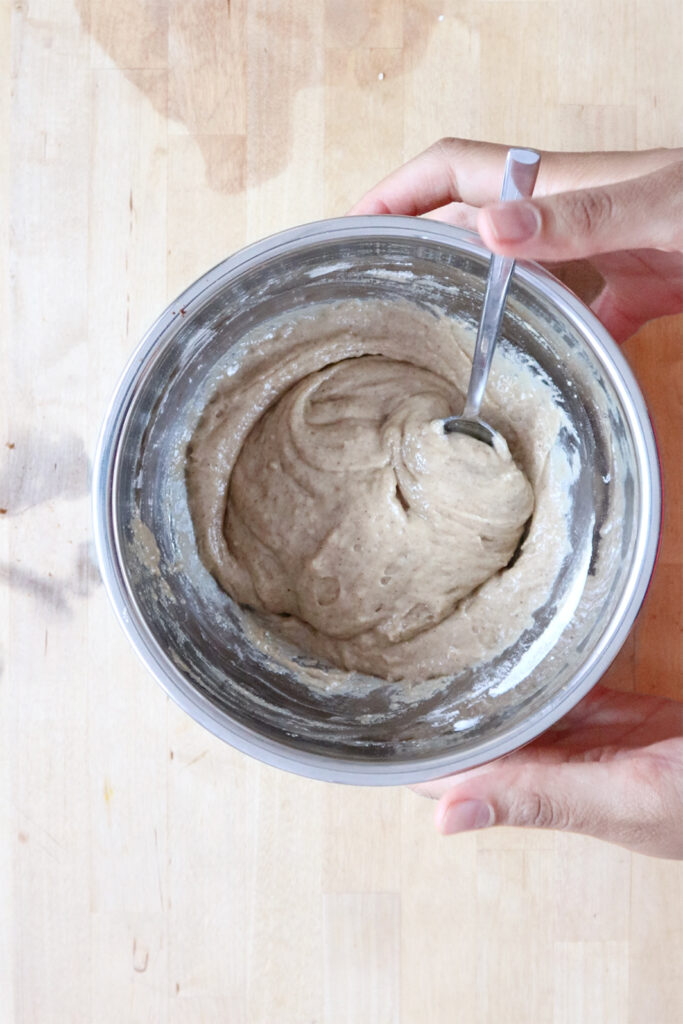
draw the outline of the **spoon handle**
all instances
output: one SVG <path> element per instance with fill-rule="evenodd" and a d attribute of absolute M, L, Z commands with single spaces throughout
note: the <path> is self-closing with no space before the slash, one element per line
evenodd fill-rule
<path fill-rule="evenodd" d="M 490 262 L 482 314 L 477 336 L 466 402 L 463 414 L 464 418 L 473 419 L 478 417 L 483 398 L 504 309 L 508 288 L 515 263 L 514 259 L 493 253 Z M 528 198 L 532 194 L 539 168 L 540 156 L 537 152 L 527 149 L 513 148 L 508 151 L 500 199 L 506 201 Z"/>

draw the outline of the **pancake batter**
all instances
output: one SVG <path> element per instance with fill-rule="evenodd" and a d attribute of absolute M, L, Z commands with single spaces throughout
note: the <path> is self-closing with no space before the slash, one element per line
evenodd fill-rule
<path fill-rule="evenodd" d="M 219 383 L 188 446 L 186 468 L 189 499 L 200 556 L 225 590 L 301 651 L 336 666 L 394 680 L 436 677 L 490 657 L 516 640 L 542 602 L 564 551 L 560 477 L 549 456 L 563 419 L 549 387 L 528 369 L 497 353 L 483 414 L 509 441 L 492 448 L 463 435 L 445 435 L 440 420 L 463 407 L 473 338 L 454 322 L 403 302 L 349 300 L 311 307 L 292 318 L 260 327 L 244 344 L 242 358 Z M 533 519 L 520 556 L 509 566 L 532 512 Z"/>

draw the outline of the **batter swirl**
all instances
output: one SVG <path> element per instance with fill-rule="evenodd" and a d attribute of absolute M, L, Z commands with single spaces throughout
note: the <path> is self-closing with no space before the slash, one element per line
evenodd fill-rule
<path fill-rule="evenodd" d="M 506 647 L 529 621 L 553 566 L 540 567 L 539 528 L 550 542 L 561 540 L 561 517 L 547 498 L 553 487 L 547 458 L 562 420 L 548 387 L 521 366 L 493 376 L 485 416 L 510 440 L 516 460 L 504 443 L 494 449 L 463 435 L 444 435 L 440 420 L 461 408 L 469 371 L 469 340 L 452 321 L 434 316 L 409 303 L 353 300 L 313 307 L 295 319 L 253 334 L 234 373 L 224 375 L 188 446 L 186 469 L 189 499 L 201 558 L 227 592 L 300 650 L 339 667 L 391 679 L 427 678 L 453 671 Z M 506 570 L 533 511 L 533 521 L 519 558 Z M 505 394 L 511 382 L 518 390 L 518 409 L 509 408 Z M 489 622 L 497 601 L 502 608 Z"/>

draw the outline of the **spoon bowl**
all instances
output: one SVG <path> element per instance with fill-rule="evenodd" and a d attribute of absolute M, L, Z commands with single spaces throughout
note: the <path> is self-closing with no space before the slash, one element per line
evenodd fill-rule
<path fill-rule="evenodd" d="M 444 430 L 446 434 L 454 433 L 458 433 L 472 437 L 476 440 L 495 448 L 497 438 L 502 437 L 490 425 L 480 418 L 473 419 L 462 417 L 450 417 L 444 421 Z"/>

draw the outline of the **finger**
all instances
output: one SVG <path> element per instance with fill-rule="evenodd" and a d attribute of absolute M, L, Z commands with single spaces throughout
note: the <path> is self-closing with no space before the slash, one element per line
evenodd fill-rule
<path fill-rule="evenodd" d="M 477 777 L 496 768 L 497 762 L 490 763 L 466 770 L 455 775 L 448 775 L 421 783 L 412 784 L 409 788 L 418 795 L 431 799 L 437 800 L 446 793 L 452 790 L 455 784 L 459 785 L 464 781 L 468 781 L 472 778 Z M 505 761 L 512 755 L 507 755 Z"/>
<path fill-rule="evenodd" d="M 608 284 L 591 301 L 591 307 L 598 317 L 608 328 L 615 340 L 623 341 L 637 330 L 641 325 L 654 318 L 683 311 L 683 253 L 664 252 L 652 249 L 646 250 L 633 249 L 627 252 L 620 252 L 594 257 L 592 262 Z"/>
<path fill-rule="evenodd" d="M 623 308 L 623 297 L 608 287 L 591 303 L 591 308 L 597 317 L 605 326 L 614 340 L 620 344 L 628 339 L 648 320 L 659 314 L 659 310 L 649 316 L 640 314 L 636 315 L 631 314 Z"/>
<path fill-rule="evenodd" d="M 348 213 L 354 215 L 388 214 L 417 215 L 462 200 L 474 205 L 480 205 L 499 193 L 507 150 L 506 146 L 455 139 L 442 139 L 390 174 L 364 196 Z"/>
<path fill-rule="evenodd" d="M 543 198 L 496 204 L 481 210 L 478 217 L 478 229 L 484 243 L 495 252 L 528 259 L 555 260 L 583 258 L 603 253 L 642 248 L 673 250 L 683 247 L 683 161 L 641 177 L 600 187 L 561 193 Z"/>
<path fill-rule="evenodd" d="M 558 739 L 572 738 L 585 723 L 586 717 L 592 717 L 595 713 L 599 713 L 604 702 L 614 693 L 598 683 L 582 700 L 579 704 L 530 743 L 495 760 L 463 771 L 414 784 L 409 787 L 415 793 L 426 798 L 437 800 L 474 778 L 516 765 L 527 765 L 532 761 L 548 760 L 554 761 L 567 759 L 567 753 L 563 750 L 557 753 L 554 748 Z"/>
<path fill-rule="evenodd" d="M 390 174 L 371 190 L 348 212 L 352 215 L 395 214 L 418 215 L 456 201 L 478 206 L 495 201 L 499 195 L 508 146 L 469 140 L 446 138 L 437 142 Z M 639 152 L 583 153 L 559 153 L 543 152 L 535 194 L 541 196 L 580 187 L 597 186 L 642 175 L 681 159 L 681 150 L 652 150 Z"/>
<path fill-rule="evenodd" d="M 643 757 L 637 760 L 625 758 L 604 762 L 546 764 L 540 763 L 502 768 L 455 786 L 440 799 L 436 812 L 437 827 L 445 834 L 498 825 L 562 830 L 587 834 L 637 850 L 661 856 L 683 856 L 683 832 L 680 799 L 674 794 L 660 759 Z"/>
<path fill-rule="evenodd" d="M 477 228 L 478 208 L 468 204 L 460 202 L 453 202 L 446 206 L 440 207 L 423 215 L 425 219 L 434 220 L 474 232 L 476 232 Z"/>
<path fill-rule="evenodd" d="M 541 168 L 534 195 L 550 195 L 563 191 L 597 187 L 642 176 L 683 160 L 683 148 L 634 151 L 542 153 Z"/>

